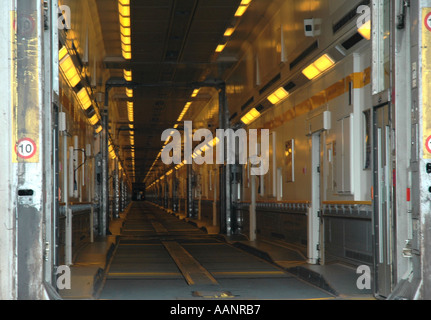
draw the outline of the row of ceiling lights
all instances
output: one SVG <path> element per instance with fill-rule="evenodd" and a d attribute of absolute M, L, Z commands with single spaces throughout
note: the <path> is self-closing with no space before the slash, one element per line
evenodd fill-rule
<path fill-rule="evenodd" d="M 325 54 L 305 68 L 302 72 L 309 80 L 313 80 L 331 68 L 336 62 L 327 54 Z M 290 94 L 284 87 L 280 87 L 270 95 L 269 95 L 267 99 L 271 104 L 275 105 L 285 100 Z M 254 121 L 262 115 L 256 108 L 252 108 L 246 115 L 241 118 L 241 121 L 246 125 L 248 125 Z M 358 28 L 358 32 L 367 40 L 371 40 L 371 20 L 369 20 Z M 224 36 L 233 34 L 234 29 L 227 29 Z M 250 0 L 246 3 L 248 4 L 252 1 Z"/>
<path fill-rule="evenodd" d="M 181 122 L 192 104 L 192 102 L 188 101 L 185 105 L 177 120 L 177 123 L 173 126 L 175 127 L 172 128 L 177 129 L 179 125 L 178 123 Z M 159 159 L 164 148 L 168 143 L 170 140 L 170 138 L 169 138 L 165 141 L 164 145 L 161 150 L 156 157 L 156 158 L 147 174 L 145 178 L 145 182 L 148 177 L 150 173 Z M 191 95 L 191 98 L 196 98 L 199 93 L 200 89 L 198 88 L 193 91 Z"/>
<path fill-rule="evenodd" d="M 336 62 L 327 54 L 326 53 L 307 67 L 301 72 L 310 80 L 315 78 L 326 71 L 333 66 Z M 267 97 L 267 99 L 273 106 L 283 101 L 288 98 L 290 94 L 284 87 L 280 87 Z M 261 116 L 261 114 L 256 108 L 252 108 L 246 115 L 241 118 L 241 120 L 245 125 L 249 125 Z"/>
<path fill-rule="evenodd" d="M 124 59 L 129 60 L 132 58 L 132 52 L 131 29 L 131 17 L 130 0 L 118 0 L 118 6 L 120 26 L 121 47 L 122 51 L 122 55 Z M 134 147 L 135 143 L 134 128 L 134 105 L 132 101 L 127 101 L 127 109 L 129 124 L 129 131 L 131 151 L 131 160 L 133 176 L 135 175 L 135 151 Z M 133 79 L 132 75 L 132 71 L 124 69 L 123 71 L 124 75 L 124 79 L 129 82 L 132 82 Z M 133 89 L 126 88 L 126 94 L 129 99 L 133 98 Z"/>
<path fill-rule="evenodd" d="M 324 54 L 319 58 L 308 66 L 302 70 L 303 75 L 307 77 L 309 80 L 313 80 L 331 68 L 336 63 L 328 54 Z M 283 101 L 288 98 L 290 94 L 284 87 L 280 87 L 267 97 L 267 99 L 271 104 L 275 105 Z M 241 120 L 245 125 L 249 125 L 261 116 L 261 114 L 256 108 L 252 108 L 246 115 L 241 118 Z M 368 21 L 357 30 L 365 39 L 370 40 L 371 36 L 371 21 Z M 235 17 L 239 17 L 243 15 L 251 2 L 251 0 L 242 0 L 235 14 Z M 235 29 L 234 27 L 229 27 L 225 32 L 224 36 L 229 37 L 234 33 Z M 187 103 L 177 122 L 180 122 L 190 106 L 191 103 Z M 227 44 L 225 43 L 217 46 L 216 52 L 222 52 Z M 153 165 L 147 175 L 147 176 L 154 166 L 161 154 L 160 152 Z M 165 146 L 168 143 L 169 139 L 165 142 Z M 194 157 L 198 156 L 194 153 Z"/>
<path fill-rule="evenodd" d="M 91 99 L 87 88 L 77 68 L 74 63 L 71 55 L 65 45 L 59 50 L 59 62 L 60 70 L 64 78 L 69 86 L 73 91 L 82 109 L 85 113 L 91 126 L 94 127 L 97 134 L 103 130 L 100 119 L 100 114 L 97 108 L 95 108 Z"/>
<path fill-rule="evenodd" d="M 132 58 L 132 54 L 131 29 L 131 20 L 130 16 L 131 12 L 130 7 L 130 0 L 118 0 L 119 18 L 120 23 L 121 43 L 122 51 L 122 55 L 124 59 L 129 60 Z"/>
<path fill-rule="evenodd" d="M 79 70 L 76 66 L 73 60 L 73 56 L 65 45 L 59 50 L 59 69 L 67 83 L 74 93 L 82 109 L 85 113 L 88 119 L 88 121 L 95 129 L 96 134 L 99 134 L 103 129 L 101 122 L 101 117 L 98 109 L 94 107 L 93 102 Z M 108 151 L 111 159 L 116 159 L 117 157 L 116 151 L 113 142 L 109 138 L 108 147 Z M 120 161 L 118 165 L 120 171 L 124 171 Z"/>
<path fill-rule="evenodd" d="M 240 4 L 235 13 L 235 17 L 238 18 L 244 15 L 244 14 L 248 8 L 252 0 L 242 0 Z M 226 29 L 226 30 L 224 34 L 224 37 L 230 37 L 235 32 L 236 26 L 231 26 Z M 220 44 L 217 46 L 215 51 L 220 54 L 225 48 L 227 44 L 227 41 L 226 43 Z"/>
<path fill-rule="evenodd" d="M 193 153 L 192 158 L 194 159 L 198 156 L 212 148 L 216 147 L 220 141 L 218 137 L 216 137 L 213 139 L 207 144 L 202 147 L 198 150 Z M 174 169 L 172 169 L 155 181 L 150 185 L 146 188 L 148 189 L 150 188 L 166 177 L 170 176 L 173 172 Z M 185 159 L 184 161 L 176 166 L 175 165 L 175 170 L 178 170 L 182 168 L 187 162 Z"/>
<path fill-rule="evenodd" d="M 242 0 L 240 4 L 235 13 L 235 17 L 238 18 L 244 15 L 244 14 L 248 8 L 252 0 Z M 192 102 L 188 102 L 184 107 L 178 119 L 177 118 L 177 122 L 181 122 L 183 118 L 192 104 Z M 230 37 L 234 32 L 236 27 L 230 27 L 228 28 L 227 28 L 224 34 L 225 37 Z M 146 177 L 145 180 L 146 180 L 149 174 L 152 170 L 161 155 L 161 151 L 156 158 L 153 164 L 148 172 Z M 226 43 L 218 45 L 215 51 L 218 53 L 222 52 L 226 46 Z M 196 97 L 199 91 L 199 89 L 195 89 L 192 95 L 192 98 Z M 174 124 L 174 129 L 178 128 L 178 124 Z M 169 139 L 165 142 L 165 147 L 169 140 Z"/>

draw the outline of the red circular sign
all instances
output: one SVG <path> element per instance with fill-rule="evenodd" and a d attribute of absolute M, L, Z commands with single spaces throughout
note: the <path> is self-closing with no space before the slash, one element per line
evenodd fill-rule
<path fill-rule="evenodd" d="M 424 23 L 425 23 L 425 27 L 430 31 L 431 31 L 431 13 L 428 13 L 425 18 Z"/>
<path fill-rule="evenodd" d="M 24 138 L 19 140 L 15 146 L 15 151 L 18 156 L 19 157 L 23 159 L 30 159 L 36 154 L 36 150 L 37 150 L 36 144 L 32 139 L 28 138 Z"/>
<path fill-rule="evenodd" d="M 431 136 L 429 137 L 428 138 L 426 142 L 426 147 L 427 151 L 431 154 Z"/>

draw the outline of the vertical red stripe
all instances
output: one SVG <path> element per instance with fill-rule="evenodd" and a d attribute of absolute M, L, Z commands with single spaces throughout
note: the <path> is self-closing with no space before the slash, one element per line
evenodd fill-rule
<path fill-rule="evenodd" d="M 411 200 L 411 189 L 409 188 L 407 188 L 407 202 L 410 202 Z"/>

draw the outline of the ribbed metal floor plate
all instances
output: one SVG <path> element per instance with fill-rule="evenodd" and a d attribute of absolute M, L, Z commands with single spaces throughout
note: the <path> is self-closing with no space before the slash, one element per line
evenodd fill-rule
<path fill-rule="evenodd" d="M 316 298 L 329 298 L 328 294 L 299 280 L 282 269 L 252 254 L 223 241 L 220 237 L 206 234 L 201 230 L 186 222 L 166 213 L 151 204 L 139 203 L 133 206 L 123 226 L 121 234 L 117 239 L 117 246 L 108 267 L 103 289 L 99 297 L 103 299 L 263 299 L 307 297 Z"/>
<path fill-rule="evenodd" d="M 180 245 L 176 242 L 172 241 L 163 242 L 163 244 L 168 251 L 171 256 L 174 260 L 189 285 L 206 285 L 217 284 L 217 282 L 214 278 L 199 262 L 194 259 L 192 255 L 188 252 Z"/>

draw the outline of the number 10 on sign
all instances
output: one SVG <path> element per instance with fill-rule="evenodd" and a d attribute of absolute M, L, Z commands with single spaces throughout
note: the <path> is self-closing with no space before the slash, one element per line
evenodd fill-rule
<path fill-rule="evenodd" d="M 24 138 L 24 139 L 19 140 L 15 147 L 15 151 L 18 157 L 22 159 L 30 159 L 34 157 L 37 149 L 36 144 L 33 140 L 28 138 Z"/>

